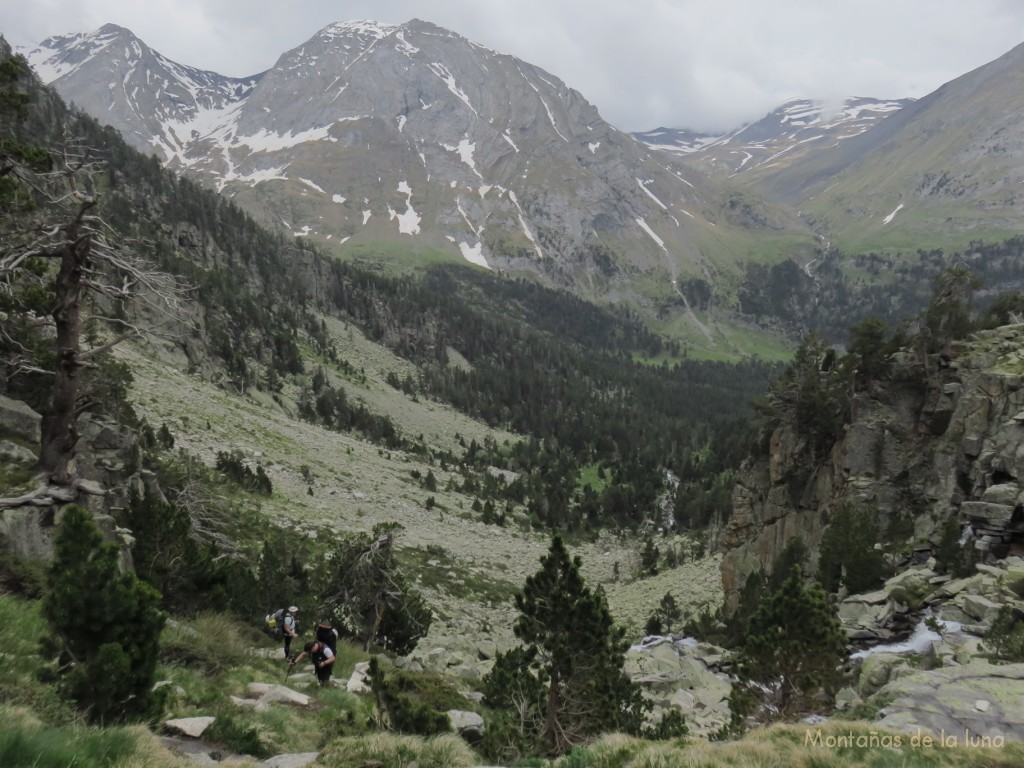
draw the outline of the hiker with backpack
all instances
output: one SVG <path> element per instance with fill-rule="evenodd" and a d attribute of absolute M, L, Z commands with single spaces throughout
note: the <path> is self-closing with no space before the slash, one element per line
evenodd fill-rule
<path fill-rule="evenodd" d="M 315 636 L 316 640 L 321 642 L 328 646 L 335 655 L 337 654 L 337 646 L 339 634 L 337 629 L 335 629 L 329 621 L 324 620 L 317 625 Z"/>
<path fill-rule="evenodd" d="M 308 655 L 313 663 L 316 676 L 321 687 L 329 684 L 336 656 L 328 644 L 318 640 L 305 643 L 304 651 L 297 656 L 290 664 L 289 668 L 298 664 Z"/>
<path fill-rule="evenodd" d="M 282 623 L 282 633 L 284 640 L 284 657 L 290 661 L 294 660 L 290 651 L 293 638 L 298 637 L 298 623 L 297 614 L 299 610 L 297 606 L 290 606 L 284 615 Z"/>
<path fill-rule="evenodd" d="M 297 637 L 299 633 L 297 613 L 299 609 L 294 605 L 286 609 L 282 608 L 265 617 L 265 629 L 273 638 L 284 637 L 284 652 L 285 658 L 291 661 L 290 649 L 293 638 Z"/>

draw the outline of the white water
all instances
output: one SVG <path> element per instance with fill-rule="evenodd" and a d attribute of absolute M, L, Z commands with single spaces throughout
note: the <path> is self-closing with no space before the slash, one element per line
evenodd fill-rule
<path fill-rule="evenodd" d="M 930 652 L 934 643 L 939 642 L 942 638 L 940 634 L 930 628 L 926 623 L 927 616 L 918 623 L 910 637 L 902 642 L 879 645 L 851 654 L 851 659 L 862 659 L 877 653 L 907 654 L 914 653 L 921 654 Z M 938 625 L 947 633 L 957 633 L 962 631 L 962 623 L 936 619 Z"/>

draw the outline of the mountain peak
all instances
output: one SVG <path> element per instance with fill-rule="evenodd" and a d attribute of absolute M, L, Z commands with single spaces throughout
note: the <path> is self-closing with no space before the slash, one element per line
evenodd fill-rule
<path fill-rule="evenodd" d="M 355 35 L 382 38 L 393 32 L 398 27 L 371 20 L 352 20 L 354 21 L 333 22 L 322 29 L 313 37 L 329 41 L 338 37 L 347 37 Z"/>
<path fill-rule="evenodd" d="M 93 33 L 94 36 L 121 35 L 128 36 L 132 38 L 137 37 L 129 29 L 112 23 L 107 23 L 102 26 Z"/>

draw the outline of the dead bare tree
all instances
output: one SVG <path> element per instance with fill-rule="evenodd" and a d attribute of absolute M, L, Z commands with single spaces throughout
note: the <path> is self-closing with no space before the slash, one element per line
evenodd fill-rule
<path fill-rule="evenodd" d="M 54 366 L 49 369 L 30 357 L 24 344 L 8 344 L 16 352 L 6 360 L 11 375 L 28 371 L 53 375 L 52 411 L 42 438 L 38 465 L 46 473 L 47 483 L 59 487 L 80 487 L 76 466 L 79 417 L 94 404 L 91 393 L 82 387 L 81 371 L 96 365 L 96 357 L 127 338 L 144 333 L 159 333 L 164 322 L 184 320 L 183 305 L 189 289 L 179 278 L 155 268 L 144 255 L 146 245 L 122 239 L 102 218 L 99 194 L 95 182 L 103 166 L 94 151 L 78 142 L 66 140 L 54 157 L 54 170 L 41 174 L 22 167 L 11 170 L 38 201 L 30 218 L 21 217 L 21 229 L 0 241 L 0 288 L 11 297 L 31 283 L 48 292 L 52 302 L 48 318 L 23 305 L 22 320 L 51 335 L 57 352 Z M 84 344 L 84 328 L 94 319 L 103 319 L 107 338 Z M 106 308 L 116 312 L 100 314 Z"/>

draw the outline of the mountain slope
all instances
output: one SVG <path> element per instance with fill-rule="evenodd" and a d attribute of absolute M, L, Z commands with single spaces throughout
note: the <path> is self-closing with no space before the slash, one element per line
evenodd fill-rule
<path fill-rule="evenodd" d="M 816 154 L 831 154 L 843 142 L 873 129 L 882 118 L 907 106 L 914 100 L 879 100 L 867 98 L 851 98 L 836 106 L 829 106 L 820 101 L 801 99 L 789 100 L 759 120 L 720 136 L 703 135 L 684 130 L 664 129 L 633 135 L 653 148 L 683 156 L 709 173 L 728 176 L 744 175 L 744 181 L 771 175 L 773 170 L 801 165 Z"/>
<path fill-rule="evenodd" d="M 880 122 L 875 128 L 846 142 L 832 158 L 820 157 L 802 167 L 794 166 L 757 180 L 756 187 L 771 196 L 781 196 L 802 207 L 804 215 L 820 233 L 847 252 L 897 248 L 909 250 L 961 246 L 978 239 L 1004 239 L 1017 233 L 1024 224 L 1024 210 L 1020 203 L 1020 186 L 1024 179 L 1024 128 L 1018 119 L 1024 107 L 1024 46 L 1019 46 L 998 59 L 949 83 Z"/>
<path fill-rule="evenodd" d="M 551 74 L 512 57 L 493 52 L 444 29 L 416 20 L 397 27 L 357 21 L 331 25 L 281 58 L 267 73 L 236 81 L 174 65 L 140 44 L 129 31 L 108 26 L 91 35 L 52 39 L 27 55 L 63 96 L 117 128 L 142 151 L 155 151 L 167 165 L 227 194 L 263 220 L 353 255 L 405 253 L 424 259 L 440 254 L 499 270 L 532 274 L 592 297 L 689 302 L 678 284 L 691 278 L 727 290 L 742 261 L 768 252 L 778 260 L 793 246 L 810 246 L 810 237 L 792 212 L 749 199 L 744 205 L 761 212 L 756 216 L 734 216 L 729 190 L 607 125 L 591 104 Z M 135 77 L 146 79 L 152 92 L 143 98 L 135 89 Z M 154 100 L 167 100 L 173 90 L 175 107 L 157 108 Z M 85 79 L 105 84 L 102 94 L 83 85 Z"/>

